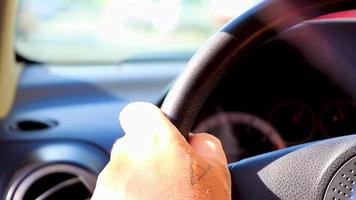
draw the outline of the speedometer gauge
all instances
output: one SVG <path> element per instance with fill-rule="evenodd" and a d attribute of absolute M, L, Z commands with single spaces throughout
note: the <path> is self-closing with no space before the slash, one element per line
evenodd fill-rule
<path fill-rule="evenodd" d="M 229 162 L 234 162 L 244 158 L 274 150 L 284 148 L 285 146 L 284 142 L 275 128 L 272 127 L 269 123 L 258 117 L 249 113 L 237 112 L 220 112 L 200 122 L 193 131 L 196 132 L 207 132 L 214 135 L 220 139 L 226 152 L 227 156 Z"/>
<path fill-rule="evenodd" d="M 339 100 L 341 101 L 334 101 L 326 105 L 322 110 L 321 115 L 319 121 L 319 125 L 322 132 L 327 136 L 332 137 L 344 135 L 352 133 L 355 133 L 356 129 L 356 122 L 355 124 L 356 116 L 356 108 L 355 104 L 350 101 L 345 101 Z"/>
<path fill-rule="evenodd" d="M 301 143 L 306 141 L 311 138 L 314 132 L 315 132 L 316 124 L 315 114 L 309 106 L 301 102 L 295 101 L 287 101 L 278 104 L 274 108 L 271 113 L 269 120 L 277 130 L 281 133 L 283 138 L 288 144 L 292 144 Z"/>

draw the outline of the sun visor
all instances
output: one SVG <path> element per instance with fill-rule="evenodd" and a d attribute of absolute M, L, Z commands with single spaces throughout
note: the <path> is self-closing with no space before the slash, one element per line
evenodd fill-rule
<path fill-rule="evenodd" d="M 22 68 L 20 64 L 16 64 L 15 59 L 15 54 L 13 42 L 14 36 L 14 29 L 16 10 L 17 0 L 4 0 L 0 2 L 0 118 L 4 118 L 11 109 L 15 97 L 16 91 L 18 78 Z"/>

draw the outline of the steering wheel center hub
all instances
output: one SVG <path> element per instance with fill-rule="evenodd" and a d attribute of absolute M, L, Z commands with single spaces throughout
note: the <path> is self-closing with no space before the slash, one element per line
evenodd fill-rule
<path fill-rule="evenodd" d="M 336 173 L 333 177 L 326 191 L 324 198 L 324 200 L 347 200 L 356 198 L 356 192 L 355 194 L 356 188 L 356 157 L 353 157 L 353 158 L 346 162 Z"/>

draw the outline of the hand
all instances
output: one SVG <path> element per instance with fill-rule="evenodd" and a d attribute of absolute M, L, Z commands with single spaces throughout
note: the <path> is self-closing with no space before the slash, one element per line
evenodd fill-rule
<path fill-rule="evenodd" d="M 154 200 L 163 199 L 185 199 L 189 200 L 200 199 L 226 200 L 231 199 L 231 186 L 230 176 L 227 166 L 227 161 L 223 149 L 219 140 L 213 136 L 205 133 L 197 134 L 191 134 L 189 137 L 189 144 L 185 139 L 158 108 L 148 103 L 133 103 L 124 108 L 120 115 L 120 121 L 126 135 L 115 143 L 112 150 L 110 161 L 98 177 L 96 188 L 92 200 L 109 200 L 113 199 L 118 200 L 122 199 L 127 200 L 150 199 Z"/>

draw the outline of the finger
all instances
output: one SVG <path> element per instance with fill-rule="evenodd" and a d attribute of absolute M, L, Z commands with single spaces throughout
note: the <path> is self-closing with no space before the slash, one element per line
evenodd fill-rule
<path fill-rule="evenodd" d="M 227 165 L 227 161 L 226 156 L 221 143 L 219 139 L 214 136 L 210 134 L 204 133 L 200 133 L 198 134 L 190 134 L 189 137 L 189 142 L 193 149 L 194 149 L 204 158 L 210 161 L 215 162 L 219 162 Z"/>

